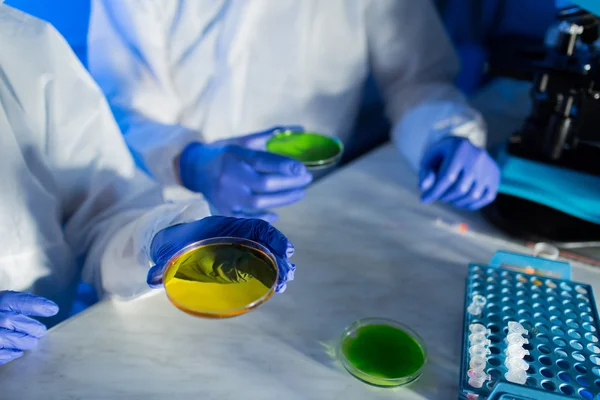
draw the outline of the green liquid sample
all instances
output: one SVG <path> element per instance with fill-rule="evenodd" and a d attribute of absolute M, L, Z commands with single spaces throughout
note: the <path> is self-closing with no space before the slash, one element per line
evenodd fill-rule
<path fill-rule="evenodd" d="M 267 142 L 266 147 L 267 151 L 294 159 L 303 163 L 308 167 L 325 166 L 331 165 L 339 161 L 343 152 L 343 147 L 340 141 L 334 138 L 314 133 L 300 132 L 291 132 L 287 131 L 276 135 Z"/>
<path fill-rule="evenodd" d="M 396 383 L 387 380 L 410 377 L 418 373 L 425 363 L 425 354 L 420 344 L 408 333 L 400 329 L 385 324 L 374 324 L 359 327 L 354 335 L 350 335 L 343 339 L 341 349 L 347 360 L 363 374 L 356 374 L 357 377 L 374 385 L 387 386 L 393 386 L 413 380 L 416 376 L 406 382 Z"/>

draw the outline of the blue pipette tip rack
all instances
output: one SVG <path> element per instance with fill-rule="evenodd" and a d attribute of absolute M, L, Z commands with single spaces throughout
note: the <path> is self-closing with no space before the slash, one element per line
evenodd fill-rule
<path fill-rule="evenodd" d="M 590 400 L 600 400 L 600 329 L 597 309 L 591 286 L 562 278 L 570 276 L 570 264 L 509 253 L 499 252 L 493 257 L 491 265 L 470 265 L 465 292 L 461 370 L 459 390 L 459 399 L 478 400 L 510 400 L 563 399 L 576 398 Z M 523 385 L 508 382 L 503 376 L 508 369 L 504 366 L 508 321 L 520 322 L 529 332 L 525 337 L 530 342 L 522 346 L 531 353 L 523 358 L 531 365 L 527 371 L 527 382 Z M 480 388 L 474 388 L 469 383 L 469 326 L 476 323 L 482 324 L 490 331 L 488 337 L 491 342 L 485 371 L 491 378 Z M 467 308 L 476 294 L 484 296 L 487 301 L 480 315 L 476 316 L 467 313 Z M 524 271 L 536 271 L 533 275 Z"/>

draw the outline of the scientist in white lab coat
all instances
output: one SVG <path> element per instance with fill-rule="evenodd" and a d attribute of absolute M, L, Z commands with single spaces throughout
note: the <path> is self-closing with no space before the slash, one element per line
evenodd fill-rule
<path fill-rule="evenodd" d="M 282 278 L 277 291 L 283 291 L 289 271 L 296 268 L 287 261 L 294 249 L 284 236 L 264 221 L 226 217 L 209 217 L 206 203 L 196 200 L 183 203 L 163 204 L 160 188 L 137 169 L 102 93 L 74 55 L 65 41 L 50 25 L 0 3 L 0 236 L 2 240 L 2 253 L 0 257 L 0 365 L 22 356 L 24 350 L 31 349 L 47 329 L 33 317 L 54 317 L 55 322 L 65 317 L 69 310 L 80 274 L 101 293 L 130 297 L 141 293 L 150 287 L 160 286 L 165 262 L 179 249 L 198 240 L 219 236 L 236 236 L 262 242 L 277 256 Z"/>
<path fill-rule="evenodd" d="M 486 126 L 451 83 L 458 69 L 456 57 L 430 0 L 187 0 L 93 0 L 88 42 L 90 71 L 106 94 L 136 161 L 159 181 L 168 184 L 181 183 L 190 190 L 202 193 L 217 210 L 226 215 L 256 215 L 271 221 L 277 216 L 267 209 L 298 201 L 311 178 L 301 165 L 262 163 L 264 144 L 272 132 L 246 136 L 273 126 L 298 125 L 347 140 L 354 124 L 364 83 L 372 73 L 385 97 L 388 118 L 393 122 L 393 141 L 419 174 L 423 202 L 444 201 L 462 208 L 477 209 L 494 200 L 499 182 L 499 170 L 485 150 Z"/>

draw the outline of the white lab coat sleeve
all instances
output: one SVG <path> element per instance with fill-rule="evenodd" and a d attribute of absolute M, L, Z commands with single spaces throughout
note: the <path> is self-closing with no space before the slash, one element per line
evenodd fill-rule
<path fill-rule="evenodd" d="M 40 82 L 40 96 L 45 99 L 45 157 L 55 190 L 61 202 L 65 239 L 78 258 L 83 261 L 82 278 L 98 287 L 99 292 L 129 297 L 139 294 L 147 288 L 146 277 L 150 264 L 149 253 L 152 238 L 160 230 L 174 224 L 200 219 L 208 215 L 207 204 L 195 200 L 190 203 L 165 205 L 162 200 L 161 188 L 137 169 L 120 133 L 107 102 L 98 87 L 76 58 L 63 38 L 49 25 L 39 63 L 49 65 Z"/>
<path fill-rule="evenodd" d="M 461 93 L 454 87 L 452 82 L 458 70 L 458 61 L 433 5 L 429 0 L 365 0 L 365 20 L 371 69 L 386 102 L 386 112 L 393 125 L 392 137 L 397 147 L 414 169 L 418 170 L 421 159 L 427 146 L 447 135 L 467 137 L 475 146 L 485 147 L 486 129 L 482 117 L 469 106 Z"/>
<path fill-rule="evenodd" d="M 178 2 L 169 0 L 93 0 L 88 37 L 88 68 L 106 96 L 122 131 L 129 148 L 139 166 L 160 182 L 166 184 L 175 184 L 179 181 L 174 165 L 183 148 L 198 136 L 195 132 L 179 124 L 182 108 L 180 99 L 173 85 L 170 61 L 169 31 L 176 21 Z"/>

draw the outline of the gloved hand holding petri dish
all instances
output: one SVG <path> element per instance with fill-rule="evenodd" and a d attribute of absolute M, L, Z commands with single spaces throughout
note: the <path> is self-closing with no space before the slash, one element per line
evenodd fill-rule
<path fill-rule="evenodd" d="M 292 132 L 302 127 L 276 127 L 265 131 L 210 143 L 193 142 L 186 146 L 179 158 L 178 165 L 182 185 L 191 191 L 202 193 L 205 198 L 213 207 L 217 214 L 242 218 L 260 218 L 272 223 L 277 219 L 277 214 L 270 210 L 292 204 L 302 199 L 305 194 L 305 189 L 312 181 L 313 177 L 300 161 L 266 151 L 266 142 L 280 132 Z"/>
<path fill-rule="evenodd" d="M 266 150 L 272 153 L 288 157 L 301 162 L 309 169 L 318 169 L 330 167 L 338 163 L 343 155 L 344 148 L 342 143 L 339 139 L 315 133 L 299 131 L 286 130 L 276 134 L 266 142 Z"/>
<path fill-rule="evenodd" d="M 226 318 L 244 314 L 263 304 L 276 292 L 283 292 L 287 281 L 293 280 L 294 265 L 289 263 L 288 259 L 293 253 L 293 247 L 286 237 L 265 221 L 256 219 L 242 219 L 214 216 L 188 224 L 179 225 L 166 229 L 157 235 L 152 244 L 152 253 L 157 265 L 151 269 L 148 275 L 148 282 L 151 287 L 164 286 L 168 298 L 177 308 L 192 315 L 210 318 Z"/>

